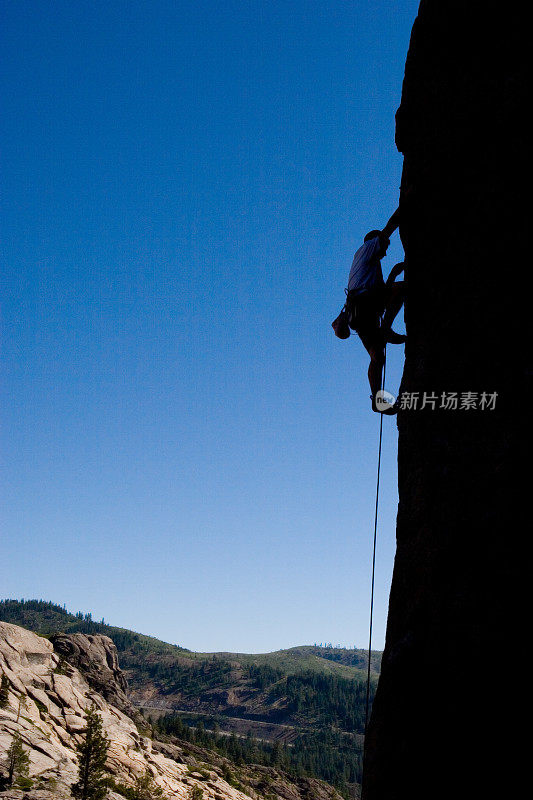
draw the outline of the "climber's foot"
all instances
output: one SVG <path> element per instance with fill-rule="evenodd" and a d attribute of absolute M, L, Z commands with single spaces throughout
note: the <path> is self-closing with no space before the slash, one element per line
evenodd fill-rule
<path fill-rule="evenodd" d="M 403 334 L 400 334 L 390 329 L 384 333 L 385 342 L 393 344 L 402 344 L 406 342 L 407 336 Z"/>

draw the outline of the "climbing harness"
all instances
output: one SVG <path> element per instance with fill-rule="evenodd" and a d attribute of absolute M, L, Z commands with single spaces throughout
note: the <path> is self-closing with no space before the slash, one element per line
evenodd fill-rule
<path fill-rule="evenodd" d="M 365 738 L 367 732 L 369 717 L 370 684 L 371 670 L 371 655 L 374 599 L 375 571 L 377 537 L 379 502 L 380 474 L 382 443 L 383 414 L 380 414 L 380 425 L 378 455 L 377 475 L 375 509 L 374 533 L 373 538 L 372 572 L 371 583 L 370 613 L 369 630 L 368 663 L 366 695 L 365 724 L 364 728 Z M 386 365 L 386 347 L 385 345 L 382 386 L 385 387 Z"/>

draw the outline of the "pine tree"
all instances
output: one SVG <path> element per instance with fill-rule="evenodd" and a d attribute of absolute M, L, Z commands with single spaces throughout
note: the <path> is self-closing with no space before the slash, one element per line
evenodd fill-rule
<path fill-rule="evenodd" d="M 2 672 L 2 676 L 0 684 L 0 709 L 7 708 L 9 704 L 9 688 L 10 684 L 6 674 Z"/>
<path fill-rule="evenodd" d="M 78 756 L 79 780 L 71 786 L 71 795 L 79 800 L 103 800 L 107 792 L 107 785 L 104 776 L 105 766 L 109 744 L 109 740 L 103 732 L 102 720 L 97 712 L 95 704 L 90 708 L 86 710 L 86 718 L 87 724 L 83 741 L 76 745 Z"/>
<path fill-rule="evenodd" d="M 275 767 L 281 765 L 282 761 L 282 749 L 279 741 L 275 741 L 273 745 L 270 757 L 270 764 Z"/>
<path fill-rule="evenodd" d="M 29 754 L 24 750 L 20 736 L 17 732 L 13 737 L 11 744 L 7 752 L 7 758 L 8 778 L 7 785 L 12 786 L 14 778 L 18 779 L 27 777 L 29 772 Z"/>

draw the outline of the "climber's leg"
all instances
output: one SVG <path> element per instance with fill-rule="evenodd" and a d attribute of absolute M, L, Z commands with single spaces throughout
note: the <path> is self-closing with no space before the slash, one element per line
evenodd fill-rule
<path fill-rule="evenodd" d="M 368 378 L 372 396 L 374 399 L 377 393 L 382 387 L 382 377 L 383 367 L 385 362 L 384 349 L 375 348 L 377 349 L 369 351 L 370 358 L 370 362 L 368 370 Z"/>
<path fill-rule="evenodd" d="M 375 330 L 358 333 L 361 340 L 370 357 L 370 362 L 368 370 L 368 377 L 372 398 L 375 398 L 376 394 L 382 387 L 382 373 L 385 360 L 385 352 L 383 338 L 380 330 L 376 326 Z"/>
<path fill-rule="evenodd" d="M 391 332 L 392 325 L 395 318 L 403 305 L 405 294 L 404 281 L 399 281 L 385 287 L 385 312 L 382 327 L 384 335 L 388 337 Z M 401 336 L 394 333 L 395 337 Z M 406 338 L 402 337 L 402 342 Z"/>

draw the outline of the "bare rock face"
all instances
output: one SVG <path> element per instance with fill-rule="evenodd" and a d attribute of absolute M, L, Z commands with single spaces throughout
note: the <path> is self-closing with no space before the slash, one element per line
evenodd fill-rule
<path fill-rule="evenodd" d="M 30 757 L 30 775 L 34 784 L 30 790 L 21 791 L 13 787 L 0 794 L 4 800 L 57 800 L 70 797 L 69 787 L 78 777 L 75 746 L 85 728 L 85 709 L 94 703 L 102 719 L 105 732 L 111 741 L 107 763 L 108 771 L 118 783 L 131 786 L 136 776 L 141 776 L 148 769 L 168 799 L 187 800 L 194 786 L 202 787 L 204 800 L 249 800 L 248 796 L 229 785 L 214 771 L 206 782 L 205 775 L 194 776 L 185 764 L 154 748 L 151 740 L 141 735 L 131 718 L 105 699 L 103 694 L 93 687 L 98 686 L 111 697 L 124 702 L 124 688 L 114 648 L 110 640 L 103 636 L 71 637 L 71 645 L 64 639 L 60 639 L 61 650 L 86 667 L 92 686 L 76 666 L 66 666 L 50 641 L 15 625 L 0 621 L 0 673 L 7 676 L 9 687 L 7 707 L 0 709 L 0 775 L 6 776 L 5 754 L 15 734 L 19 734 Z M 110 791 L 108 800 L 120 800 L 120 796 Z M 179 759 L 179 748 L 174 749 Z"/>
<path fill-rule="evenodd" d="M 65 634 L 59 633 L 50 637 L 54 650 L 60 657 L 83 673 L 88 684 L 109 702 L 129 714 L 134 709 L 127 697 L 127 682 L 119 666 L 117 648 L 109 637 L 103 635 Z"/>
<path fill-rule="evenodd" d="M 422 0 L 412 34 L 397 124 L 397 144 L 405 157 L 400 203 L 402 219 L 400 231 L 406 252 L 408 290 L 405 313 L 408 338 L 402 391 L 417 397 L 417 408 L 399 412 L 399 506 L 397 526 L 397 549 L 382 670 L 366 742 L 363 800 L 426 800 L 519 797 L 518 783 L 525 773 L 518 719 L 528 681 L 521 657 L 505 657 L 524 640 L 526 630 L 523 594 L 529 578 L 522 553 L 521 517 L 529 493 L 526 485 L 529 430 L 527 411 L 531 385 L 530 314 L 527 309 L 530 267 L 521 267 L 529 247 L 523 229 L 525 165 L 530 161 L 525 134 L 527 29 L 521 4 Z M 455 392 L 458 407 L 442 405 Z M 496 393 L 495 405 L 486 401 Z"/>

